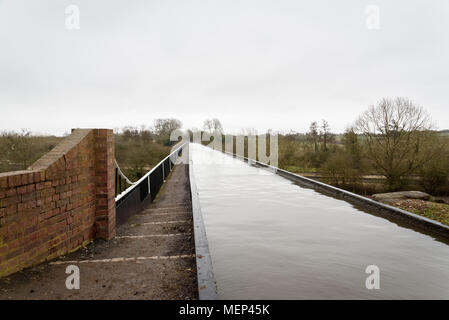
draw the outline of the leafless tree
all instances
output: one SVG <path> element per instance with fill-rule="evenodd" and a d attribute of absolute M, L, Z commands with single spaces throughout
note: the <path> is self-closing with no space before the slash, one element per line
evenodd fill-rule
<path fill-rule="evenodd" d="M 435 139 L 436 137 L 434 132 L 430 131 L 432 127 L 430 117 L 426 111 L 421 107 L 416 105 L 408 98 L 399 97 L 394 99 L 384 98 L 378 102 L 376 106 L 372 106 L 359 117 L 355 124 L 356 131 L 363 136 L 363 143 L 366 147 L 366 155 L 372 162 L 378 171 L 382 173 L 387 179 L 388 186 L 392 190 L 401 188 L 401 178 L 414 172 L 439 154 L 439 150 Z"/>
<path fill-rule="evenodd" d="M 203 130 L 210 133 L 217 132 L 221 134 L 223 133 L 223 128 L 221 123 L 218 118 L 214 118 L 212 119 L 206 119 L 203 124 Z"/>
<path fill-rule="evenodd" d="M 176 119 L 170 118 L 166 119 L 156 119 L 154 122 L 154 133 L 158 136 L 157 140 L 161 143 L 167 146 L 171 144 L 170 137 L 171 132 L 182 127 L 182 122 Z"/>
<path fill-rule="evenodd" d="M 325 120 L 323 118 L 322 123 L 321 130 L 320 134 L 322 142 L 322 150 L 326 152 L 328 150 L 327 146 L 331 139 L 332 133 L 331 135 L 329 123 Z"/>
<path fill-rule="evenodd" d="M 318 125 L 316 121 L 312 122 L 310 126 L 309 131 L 307 134 L 308 140 L 312 142 L 314 146 L 315 152 L 319 151 L 318 150 L 318 137 L 319 139 Z"/>
<path fill-rule="evenodd" d="M 154 130 L 157 135 L 166 134 L 170 134 L 173 130 L 178 129 L 182 127 L 182 122 L 176 119 L 170 118 L 166 119 L 156 119 L 154 122 Z"/>

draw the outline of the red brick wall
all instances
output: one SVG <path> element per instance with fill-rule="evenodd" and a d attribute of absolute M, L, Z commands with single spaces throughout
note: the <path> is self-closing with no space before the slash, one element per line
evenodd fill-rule
<path fill-rule="evenodd" d="M 108 239 L 115 235 L 114 170 L 114 145 L 112 129 L 76 129 L 51 151 L 34 163 L 28 170 L 0 173 L 0 277 L 75 250 L 96 237 Z"/>

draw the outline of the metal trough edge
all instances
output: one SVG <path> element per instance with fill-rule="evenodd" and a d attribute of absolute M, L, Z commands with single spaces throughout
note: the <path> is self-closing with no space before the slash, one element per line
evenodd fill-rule
<path fill-rule="evenodd" d="M 189 158 L 189 166 L 188 168 L 189 172 L 190 188 L 192 207 L 194 230 L 196 261 L 197 270 L 198 292 L 199 300 L 217 300 L 217 289 L 213 271 L 211 255 L 210 254 L 205 228 L 198 196 L 198 192 L 195 181 L 193 171 L 193 163 Z"/>

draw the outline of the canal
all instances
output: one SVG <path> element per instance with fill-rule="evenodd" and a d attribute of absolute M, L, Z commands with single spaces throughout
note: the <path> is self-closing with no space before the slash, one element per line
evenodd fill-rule
<path fill-rule="evenodd" d="M 432 236 L 372 214 L 367 210 L 303 187 L 264 169 L 255 167 L 209 148 L 196 144 L 190 144 L 190 154 L 210 250 L 219 299 L 445 299 L 449 299 L 449 244 Z M 366 289 L 365 282 L 369 275 L 365 271 L 368 265 L 376 265 L 380 271 L 380 289 Z"/>

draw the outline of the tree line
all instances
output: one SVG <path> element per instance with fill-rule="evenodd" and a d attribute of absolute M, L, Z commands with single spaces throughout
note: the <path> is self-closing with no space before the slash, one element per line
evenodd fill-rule
<path fill-rule="evenodd" d="M 332 134 L 327 121 L 323 120 L 320 126 L 317 122 L 312 122 L 308 131 L 305 135 L 295 134 L 285 135 L 280 139 L 279 156 L 280 167 L 302 171 L 309 169 L 323 173 L 327 176 L 328 182 L 346 188 L 357 188 L 361 177 L 365 175 L 379 175 L 385 177 L 385 191 L 394 191 L 406 188 L 410 177 L 415 176 L 419 182 L 421 188 L 430 193 L 447 192 L 449 169 L 449 152 L 448 147 L 449 137 L 434 129 L 430 116 L 423 108 L 407 98 L 399 97 L 394 99 L 384 98 L 361 114 L 354 123 L 341 135 Z"/>
<path fill-rule="evenodd" d="M 449 134 L 435 130 L 430 116 L 423 108 L 407 98 L 383 98 L 363 112 L 343 134 L 333 134 L 328 120 L 313 121 L 306 133 L 291 132 L 278 135 L 278 164 L 280 168 L 299 173 L 319 173 L 325 176 L 326 182 L 357 192 L 363 189 L 361 177 L 368 175 L 378 175 L 385 178 L 385 190 L 391 191 L 406 189 L 410 177 L 416 177 L 422 189 L 432 194 L 449 193 L 448 179 L 449 173 Z M 118 163 L 131 180 L 137 180 L 167 155 L 175 141 L 170 141 L 170 135 L 173 130 L 182 129 L 182 121 L 173 118 L 155 119 L 153 125 L 137 127 L 128 126 L 114 130 L 116 154 Z M 55 146 L 61 138 L 52 136 L 36 136 L 24 129 L 21 133 L 6 132 L 0 133 L 0 172 L 24 169 Z M 204 120 L 202 130 L 206 132 L 225 132 L 221 123 L 217 118 Z M 187 130 L 192 138 L 192 130 Z"/>

